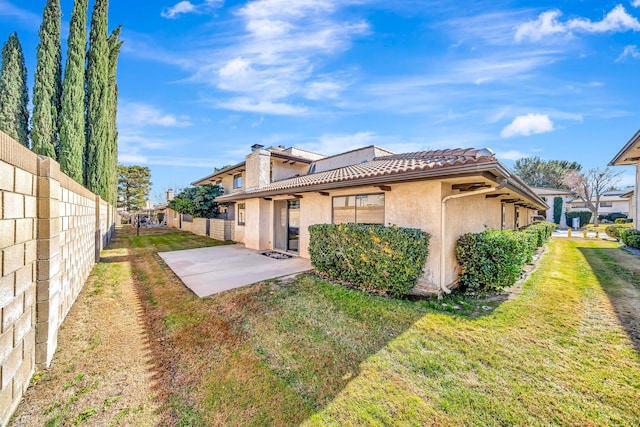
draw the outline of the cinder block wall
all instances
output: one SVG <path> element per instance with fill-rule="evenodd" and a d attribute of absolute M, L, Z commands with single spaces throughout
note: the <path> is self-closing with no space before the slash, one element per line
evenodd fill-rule
<path fill-rule="evenodd" d="M 0 415 L 0 425 L 6 425 L 24 393 L 35 370 L 49 366 L 55 352 L 59 327 L 71 308 L 99 256 L 99 252 L 111 237 L 114 229 L 115 209 L 61 172 L 59 164 L 50 158 L 38 156 L 0 131 Z"/>
<path fill-rule="evenodd" d="M 35 367 L 36 318 L 37 212 L 37 184 L 38 158 L 27 149 L 0 133 L 0 199 L 2 207 L 0 215 L 0 303 L 1 311 L 0 344 L 0 424 L 5 425 L 27 387 Z"/>
<path fill-rule="evenodd" d="M 193 222 L 191 226 L 191 230 L 194 234 L 202 236 L 207 236 L 207 224 L 208 220 L 204 218 L 193 218 Z"/>
<path fill-rule="evenodd" d="M 233 232 L 234 230 L 234 220 L 214 219 L 210 219 L 210 237 L 219 240 L 234 240 Z"/>
<path fill-rule="evenodd" d="M 182 227 L 180 227 L 180 214 L 169 208 L 166 209 L 167 227 L 175 228 L 191 232 L 198 235 L 207 236 L 206 229 L 206 223 L 209 222 L 209 237 L 219 240 L 234 240 L 234 220 L 214 219 L 194 218 L 192 222 L 182 221 Z"/>

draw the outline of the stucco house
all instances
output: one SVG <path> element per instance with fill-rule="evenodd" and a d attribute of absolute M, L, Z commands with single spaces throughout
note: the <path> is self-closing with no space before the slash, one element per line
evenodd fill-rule
<path fill-rule="evenodd" d="M 540 215 L 544 216 L 547 221 L 554 222 L 554 199 L 558 197 L 562 200 L 561 212 L 559 226 L 563 228 L 567 227 L 565 214 L 567 210 L 570 210 L 570 204 L 575 198 L 575 194 L 570 190 L 536 187 L 532 187 L 532 190 L 541 198 L 545 201 L 549 208 L 539 213 Z"/>
<path fill-rule="evenodd" d="M 635 165 L 636 173 L 635 187 L 636 189 L 640 188 L 640 130 L 635 133 L 635 134 L 614 157 L 609 163 L 610 166 L 620 166 Z M 638 197 L 632 197 L 632 204 L 629 216 L 634 219 L 634 229 L 640 227 L 640 207 L 638 201 Z"/>
<path fill-rule="evenodd" d="M 447 286 L 456 281 L 459 271 L 454 251 L 457 239 L 464 233 L 481 231 L 487 228 L 516 228 L 529 224 L 536 213 L 549 208 L 539 196 L 501 163 L 490 149 L 454 149 L 395 154 L 374 145 L 327 157 L 296 148 L 272 147 L 266 148 L 256 145 L 245 161 L 216 172 L 193 183 L 193 185 L 221 184 L 225 193 L 216 200 L 229 204 L 228 215 L 234 219 L 234 240 L 256 250 L 281 250 L 308 258 L 309 235 L 308 228 L 312 224 L 353 222 L 419 228 L 431 234 L 429 255 L 424 274 L 417 286 L 421 289 L 449 291 Z"/>
<path fill-rule="evenodd" d="M 635 219 L 634 215 L 635 215 L 634 209 L 636 201 L 635 200 L 635 189 L 633 188 L 629 188 L 621 194 L 621 197 L 627 199 L 628 205 L 628 212 L 629 210 L 628 218 Z"/>
<path fill-rule="evenodd" d="M 602 194 L 600 198 L 600 202 L 598 210 L 598 215 L 604 215 L 612 213 L 623 213 L 629 217 L 633 217 L 632 209 L 630 209 L 630 198 L 627 196 L 629 192 L 633 193 L 632 189 L 609 191 Z M 569 203 L 568 210 L 589 210 L 583 200 L 576 198 Z M 595 198 L 591 200 L 595 204 Z"/>

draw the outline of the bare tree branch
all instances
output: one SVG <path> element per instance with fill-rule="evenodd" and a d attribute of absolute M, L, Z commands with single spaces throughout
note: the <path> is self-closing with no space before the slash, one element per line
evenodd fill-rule
<path fill-rule="evenodd" d="M 584 201 L 587 207 L 594 214 L 594 225 L 598 226 L 598 212 L 600 203 L 600 199 L 604 192 L 619 182 L 622 171 L 618 171 L 607 167 L 603 169 L 598 167 L 590 169 L 584 172 L 573 170 L 565 175 L 564 183 L 570 190 L 574 191 L 581 200 Z"/>

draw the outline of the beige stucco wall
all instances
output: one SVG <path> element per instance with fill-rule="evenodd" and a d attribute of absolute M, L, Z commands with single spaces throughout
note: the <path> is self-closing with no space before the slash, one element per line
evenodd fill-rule
<path fill-rule="evenodd" d="M 318 193 L 306 193 L 300 201 L 300 249 L 299 253 L 301 257 L 309 258 L 309 254 L 308 249 L 310 237 L 308 227 L 315 224 L 331 223 L 332 219 L 332 196 L 323 196 Z M 331 195 L 340 195 L 337 191 Z"/>
<path fill-rule="evenodd" d="M 243 172 L 241 173 L 242 177 L 242 182 L 243 186 L 240 188 L 234 189 L 233 186 L 233 176 L 238 174 L 236 173 L 223 175 L 221 184 L 225 195 L 226 194 L 230 194 L 234 192 L 240 191 L 243 189 L 244 185 L 245 173 Z"/>
<path fill-rule="evenodd" d="M 484 194 L 448 200 L 446 205 L 445 222 L 445 238 L 443 243 L 441 233 L 441 201 L 444 196 L 451 194 L 451 185 L 437 181 L 423 181 L 391 185 L 391 191 L 385 191 L 385 225 L 397 225 L 403 227 L 418 228 L 430 233 L 429 255 L 425 268 L 425 273 L 420 282 L 422 285 L 434 287 L 440 283 L 440 267 L 441 245 L 444 245 L 445 267 L 444 281 L 446 286 L 457 279 L 459 269 L 455 255 L 455 245 L 461 235 L 470 232 L 479 232 L 487 228 L 501 229 L 502 205 L 501 200 L 494 198 L 486 198 Z M 370 186 L 331 191 L 329 196 L 323 196 L 317 192 L 303 193 L 300 202 L 300 228 L 299 255 L 308 259 L 309 234 L 308 227 L 313 224 L 332 223 L 332 198 L 336 196 L 381 193 L 380 189 Z M 248 248 L 258 250 L 273 249 L 273 200 L 255 199 L 246 200 L 246 226 L 236 226 L 235 241 L 244 242 Z M 515 228 L 515 206 L 507 203 L 505 220 L 507 228 Z M 520 227 L 530 223 L 536 211 L 520 207 Z M 276 197 L 273 199 L 284 199 L 287 197 Z"/>
<path fill-rule="evenodd" d="M 446 204 L 445 219 L 445 234 L 446 238 L 444 243 L 445 249 L 445 285 L 449 284 L 455 280 L 460 272 L 459 268 L 455 255 L 455 248 L 458 238 L 465 233 L 474 232 L 480 232 L 488 228 L 501 229 L 501 202 L 494 198 L 486 198 L 484 194 L 479 195 L 449 200 Z"/>
<path fill-rule="evenodd" d="M 316 172 L 320 172 L 334 169 L 346 166 L 356 165 L 366 161 L 371 161 L 376 155 L 375 147 L 371 146 L 327 158 L 318 160 L 315 162 L 316 168 Z"/>
<path fill-rule="evenodd" d="M 246 156 L 245 164 L 246 166 L 246 172 L 243 176 L 243 186 L 248 189 L 269 185 L 270 181 L 270 177 L 271 159 L 270 152 L 262 150 L 257 150 Z"/>
<path fill-rule="evenodd" d="M 259 250 L 272 248 L 273 232 L 273 224 L 272 215 L 273 205 L 272 201 L 268 201 L 260 198 L 246 200 L 246 218 L 244 227 L 240 226 L 236 226 L 236 238 L 238 235 L 238 229 L 243 228 L 244 234 L 244 242 L 247 247 Z"/>
<path fill-rule="evenodd" d="M 397 225 L 401 227 L 419 228 L 427 232 L 431 235 L 429 247 L 429 254 L 422 279 L 428 286 L 438 283 L 440 268 L 440 256 L 441 240 L 440 231 L 441 217 L 440 202 L 443 195 L 443 184 L 438 181 L 424 181 L 412 183 L 393 185 L 391 192 L 385 192 L 385 225 Z"/>
<path fill-rule="evenodd" d="M 277 181 L 293 177 L 297 175 L 303 175 L 307 173 L 310 165 L 304 163 L 300 163 L 290 164 L 288 161 L 272 157 L 272 181 Z"/>

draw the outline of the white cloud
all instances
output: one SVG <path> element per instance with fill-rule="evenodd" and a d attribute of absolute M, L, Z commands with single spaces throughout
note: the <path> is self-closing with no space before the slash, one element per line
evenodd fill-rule
<path fill-rule="evenodd" d="M 305 91 L 305 95 L 308 99 L 315 100 L 324 99 L 328 98 L 333 99 L 338 98 L 339 94 L 343 89 L 343 85 L 337 82 L 331 81 L 315 81 L 308 84 Z"/>
<path fill-rule="evenodd" d="M 635 7 L 640 7 L 640 0 L 632 0 L 631 3 L 632 6 Z"/>
<path fill-rule="evenodd" d="M 183 0 L 171 7 L 165 9 L 161 12 L 161 16 L 168 19 L 174 19 L 184 14 L 195 13 L 200 14 L 205 13 L 223 6 L 224 0 L 206 0 L 203 4 L 196 5 L 187 0 Z"/>
<path fill-rule="evenodd" d="M 222 108 L 237 111 L 249 112 L 265 114 L 282 115 L 301 115 L 308 112 L 308 108 L 304 106 L 296 106 L 281 102 L 274 102 L 266 100 L 255 100 L 244 97 L 239 97 L 219 102 L 215 104 L 218 108 Z"/>
<path fill-rule="evenodd" d="M 303 96 L 310 100 L 336 99 L 347 84 L 336 75 L 315 76 L 317 65 L 327 57 L 348 49 L 353 37 L 364 34 L 369 30 L 368 24 L 362 21 L 352 22 L 337 18 L 333 12 L 351 2 L 335 0 L 255 0 L 239 9 L 236 14 L 244 23 L 243 32 L 237 35 L 231 45 L 216 55 L 221 61 L 214 63 L 209 61 L 201 66 L 194 76 L 194 80 L 205 82 L 225 91 L 239 93 L 242 97 L 219 103 L 221 107 L 226 106 L 245 111 L 255 111 L 267 114 L 299 114 L 305 112 L 306 108 L 291 106 L 285 99 L 296 96 Z"/>
<path fill-rule="evenodd" d="M 528 38 L 532 40 L 539 40 L 546 36 L 559 33 L 564 33 L 567 31 L 566 26 L 558 22 L 558 18 L 563 14 L 558 10 L 552 10 L 540 14 L 537 20 L 524 23 L 517 27 L 515 35 L 516 41 L 521 41 L 524 39 Z"/>
<path fill-rule="evenodd" d="M 617 5 L 600 21 L 595 22 L 585 18 L 574 18 L 562 23 L 559 19 L 563 12 L 557 10 L 552 10 L 541 13 L 536 20 L 531 21 L 521 24 L 516 27 L 515 36 L 515 40 L 519 42 L 528 39 L 534 41 L 538 41 L 545 37 L 556 34 L 565 34 L 570 35 L 574 32 L 594 33 L 640 31 L 640 23 L 638 19 L 628 14 L 623 5 Z"/>
<path fill-rule="evenodd" d="M 629 45 L 624 48 L 624 49 L 622 53 L 616 60 L 616 62 L 620 62 L 622 60 L 627 57 L 632 57 L 630 58 L 636 59 L 640 58 L 640 53 L 636 45 Z"/>
<path fill-rule="evenodd" d="M 162 11 L 160 16 L 170 19 L 174 18 L 182 14 L 191 13 L 197 10 L 195 6 L 189 1 L 181 1 L 173 6 Z"/>
<path fill-rule="evenodd" d="M 496 153 L 496 157 L 501 160 L 503 159 L 506 160 L 510 160 L 515 161 L 522 158 L 530 156 L 531 155 L 518 150 L 508 150 L 506 151 L 499 151 Z"/>
<path fill-rule="evenodd" d="M 304 143 L 296 143 L 295 145 L 301 148 L 326 155 L 332 155 L 345 152 L 354 149 L 375 144 L 382 139 L 377 134 L 367 131 L 363 131 L 352 134 L 325 134 L 318 137 L 312 141 Z"/>
<path fill-rule="evenodd" d="M 518 116 L 508 125 L 501 131 L 501 136 L 507 138 L 519 135 L 526 136 L 554 131 L 553 123 L 547 114 L 540 114 L 528 113 L 530 114 Z"/>
<path fill-rule="evenodd" d="M 122 101 L 119 103 L 118 116 L 118 122 L 120 126 L 127 127 L 160 126 L 163 127 L 186 127 L 191 126 L 190 118 L 186 115 L 177 115 L 166 113 L 150 105 L 143 103 Z"/>
<path fill-rule="evenodd" d="M 0 0 L 0 16 L 4 16 L 9 17 L 18 21 L 22 21 L 26 24 L 33 29 L 37 29 L 40 24 L 42 19 L 40 15 L 21 8 L 12 4 L 12 3 L 6 0 Z"/>

